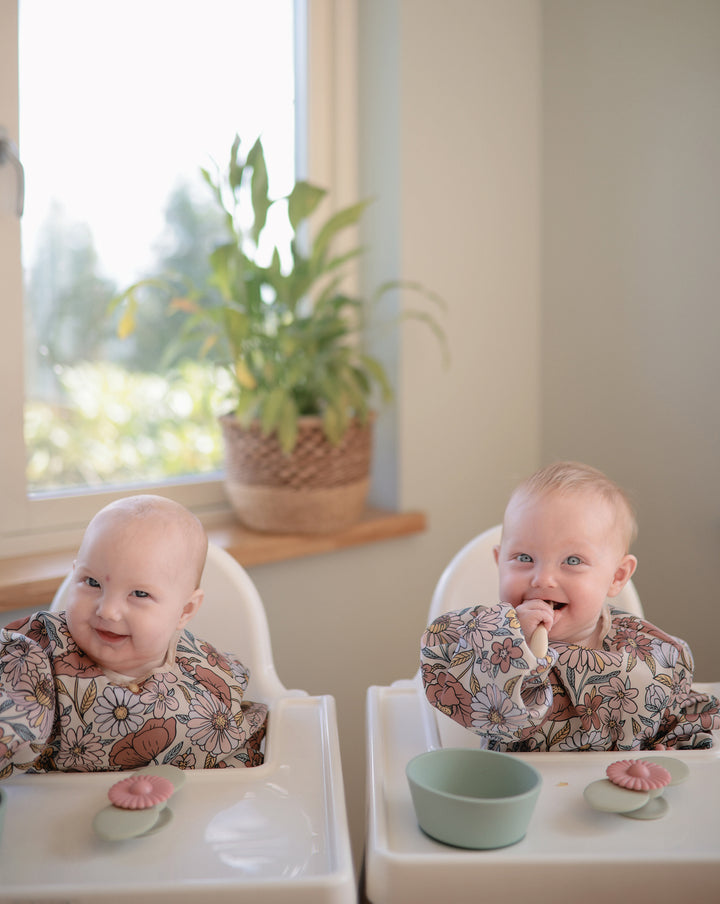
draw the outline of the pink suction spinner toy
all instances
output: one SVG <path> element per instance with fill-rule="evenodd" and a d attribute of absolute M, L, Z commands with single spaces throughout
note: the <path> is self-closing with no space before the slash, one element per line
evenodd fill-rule
<path fill-rule="evenodd" d="M 679 784 L 687 779 L 690 771 L 684 762 L 670 757 L 645 757 L 641 759 L 630 759 L 617 761 L 609 765 L 606 770 L 607 779 L 596 781 L 587 786 L 584 791 L 584 798 L 592 808 L 604 812 L 617 813 L 633 819 L 655 819 L 664 816 L 670 807 L 662 795 L 665 787 Z"/>

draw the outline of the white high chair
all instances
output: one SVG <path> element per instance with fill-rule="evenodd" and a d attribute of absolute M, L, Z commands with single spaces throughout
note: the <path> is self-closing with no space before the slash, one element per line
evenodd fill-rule
<path fill-rule="evenodd" d="M 457 850 L 430 839 L 418 828 L 405 773 L 406 763 L 415 756 L 434 747 L 481 746 L 481 739 L 439 712 L 426 701 L 419 672 L 411 679 L 400 680 L 387 687 L 370 687 L 367 696 L 367 825 L 364 878 L 366 901 L 372 904 L 434 904 L 438 899 L 460 904 L 525 897 L 539 904 L 576 897 L 580 888 L 584 904 L 606 904 L 608 875 L 628 899 L 670 902 L 720 888 L 720 808 L 707 802 L 720 799 L 720 742 L 711 750 L 671 752 L 691 766 L 690 778 L 682 785 L 665 791 L 671 810 L 664 818 L 642 824 L 615 814 L 598 813 L 585 805 L 581 794 L 585 786 L 604 777 L 606 765 L 620 758 L 617 752 L 551 752 L 512 754 L 531 762 L 543 775 L 543 787 L 526 837 L 516 845 L 496 851 Z M 497 570 L 492 551 L 500 537 L 500 526 L 489 529 L 466 544 L 453 558 L 440 577 L 432 597 L 428 621 L 449 610 L 498 601 Z M 640 616 L 643 609 L 635 588 L 629 583 L 612 603 Z M 696 687 L 718 695 L 720 683 Z M 628 752 L 623 758 L 643 756 Z"/>
<path fill-rule="evenodd" d="M 246 699 L 267 702 L 269 711 L 264 764 L 258 767 L 186 771 L 186 784 L 171 798 L 172 821 L 156 834 L 118 843 L 104 842 L 93 834 L 92 817 L 107 804 L 107 791 L 119 778 L 117 773 L 18 775 L 2 783 L 9 800 L 0 846 L 0 902 L 72 900 L 78 904 L 116 904 L 120 902 L 243 901 L 278 904 L 353 904 L 357 895 L 349 841 L 334 699 L 330 696 L 308 696 L 305 691 L 285 689 L 275 670 L 265 610 L 257 590 L 246 571 L 227 552 L 211 544 L 203 578 L 204 602 L 188 627 L 199 637 L 236 654 L 251 672 Z M 69 576 L 56 594 L 51 608 L 61 610 Z"/>

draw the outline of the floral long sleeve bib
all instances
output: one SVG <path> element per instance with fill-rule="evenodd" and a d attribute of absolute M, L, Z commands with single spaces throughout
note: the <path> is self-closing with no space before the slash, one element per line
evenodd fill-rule
<path fill-rule="evenodd" d="M 687 644 L 641 619 L 606 605 L 602 614 L 604 636 L 600 650 L 588 649 L 572 644 L 552 642 L 545 657 L 537 660 L 526 643 L 515 610 L 505 603 L 490 607 L 478 606 L 443 614 L 426 629 L 421 642 L 422 679 L 429 702 L 464 727 L 484 737 L 491 749 L 510 751 L 549 750 L 619 750 L 711 747 L 713 730 L 720 728 L 720 702 L 713 696 L 692 691 L 693 657 Z"/>
<path fill-rule="evenodd" d="M 133 769 L 149 764 L 168 763 L 184 768 L 252 766 L 263 762 L 260 747 L 265 730 L 267 706 L 243 701 L 249 674 L 239 661 L 183 630 L 162 666 L 142 681 L 107 674 L 74 643 L 63 613 L 40 612 L 0 630 L 0 780 L 16 772 L 81 771 L 111 771 Z"/>

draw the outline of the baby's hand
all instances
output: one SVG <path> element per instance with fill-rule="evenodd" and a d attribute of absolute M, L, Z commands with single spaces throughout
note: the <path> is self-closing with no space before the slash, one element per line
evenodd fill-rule
<path fill-rule="evenodd" d="M 542 599 L 530 599 L 518 604 L 515 607 L 520 625 L 526 640 L 529 642 L 539 625 L 544 625 L 549 635 L 554 622 L 554 616 L 552 607 Z"/>

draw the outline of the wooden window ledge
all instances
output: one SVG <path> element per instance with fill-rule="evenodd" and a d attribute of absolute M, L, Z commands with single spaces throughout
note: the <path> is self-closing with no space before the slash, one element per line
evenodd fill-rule
<path fill-rule="evenodd" d="M 426 528 L 426 518 L 423 512 L 396 513 L 370 507 L 359 522 L 348 529 L 331 534 L 289 535 L 258 533 L 245 528 L 235 521 L 207 530 L 210 540 L 225 549 L 245 567 L 315 555 L 423 532 Z M 0 612 L 28 608 L 46 608 L 72 565 L 75 550 L 0 559 Z"/>

